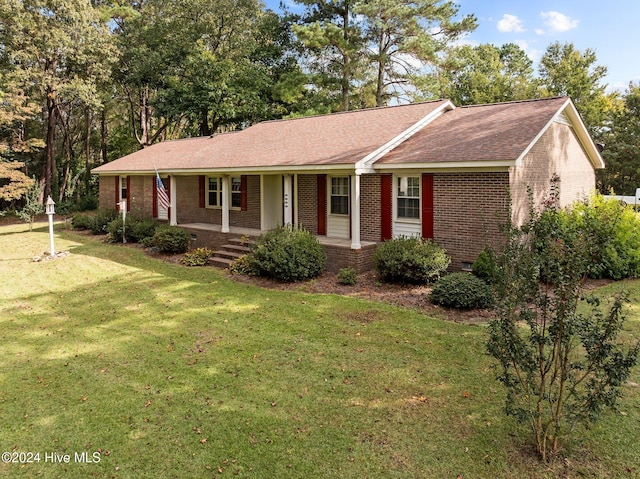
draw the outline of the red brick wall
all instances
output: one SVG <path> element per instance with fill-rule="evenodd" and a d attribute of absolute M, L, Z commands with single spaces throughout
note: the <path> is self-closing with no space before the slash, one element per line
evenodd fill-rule
<path fill-rule="evenodd" d="M 591 193 L 595 188 L 595 171 L 592 165 L 570 126 L 557 122 L 548 129 L 523 159 L 522 165 L 511 168 L 511 176 L 510 187 L 513 205 L 513 222 L 521 225 L 526 219 L 529 208 L 527 190 L 527 185 L 532 189 L 535 206 L 540 206 L 542 202 L 548 195 L 552 176 L 557 173 L 560 178 L 560 200 L 561 206 L 565 206 Z"/>
<path fill-rule="evenodd" d="M 355 269 L 358 273 L 370 270 L 374 268 L 373 261 L 373 255 L 378 245 L 368 245 L 359 250 L 353 250 L 347 247 L 334 246 L 328 245 L 322 245 L 328 257 L 326 269 L 335 273 L 343 268 L 350 267 Z"/>
<path fill-rule="evenodd" d="M 154 178 L 149 176 L 129 176 L 129 185 L 130 189 L 128 193 L 131 204 L 130 212 L 141 217 L 153 217 L 153 184 Z"/>
<path fill-rule="evenodd" d="M 445 249 L 452 259 L 450 270 L 461 270 L 464 263 L 473 263 L 485 246 L 499 247 L 501 240 L 500 224 L 504 224 L 508 209 L 507 191 L 509 184 L 509 177 L 507 172 L 501 173 L 450 173 L 434 174 L 434 240 Z"/>
<path fill-rule="evenodd" d="M 381 211 L 380 175 L 375 174 L 369 175 L 362 175 L 360 182 L 361 188 L 361 205 L 360 209 L 361 223 L 361 241 L 380 241 L 381 235 L 381 221 L 380 217 Z"/>
<path fill-rule="evenodd" d="M 116 203 L 115 176 L 102 176 L 102 174 L 99 178 L 99 208 L 104 209 L 114 209 Z"/>
<path fill-rule="evenodd" d="M 298 221 L 300 226 L 310 231 L 315 235 L 318 231 L 317 224 L 317 175 L 298 175 Z"/>
<path fill-rule="evenodd" d="M 200 208 L 200 193 L 199 176 L 176 176 L 177 223 L 202 223 L 221 224 L 222 213 L 221 209 L 209 208 Z M 260 216 L 260 176 L 251 174 L 247 179 L 247 211 L 230 210 L 230 225 L 251 228 L 260 229 L 261 225 Z"/>

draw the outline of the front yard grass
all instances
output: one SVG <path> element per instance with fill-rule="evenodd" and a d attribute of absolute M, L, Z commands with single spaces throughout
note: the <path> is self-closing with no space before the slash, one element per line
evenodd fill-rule
<path fill-rule="evenodd" d="M 571 443 L 564 459 L 541 465 L 527 446 L 527 432 L 503 415 L 504 392 L 485 353 L 486 327 L 434 320 L 417 311 L 346 297 L 260 289 L 231 281 L 224 273 L 210 268 L 190 268 L 147 257 L 138 249 L 106 244 L 56 225 L 56 250 L 70 250 L 68 257 L 36 264 L 30 259 L 48 249 L 48 228 L 39 224 L 31 234 L 24 225 L 0 226 L 0 452 L 39 453 L 39 463 L 0 463 L 0 477 L 210 478 L 215 477 L 279 478 L 454 478 L 640 477 L 640 389 L 640 371 L 636 368 L 618 412 L 609 412 L 601 423 Z M 640 281 L 629 281 L 604 287 L 605 293 L 624 286 L 632 290 L 628 336 L 640 335 Z"/>

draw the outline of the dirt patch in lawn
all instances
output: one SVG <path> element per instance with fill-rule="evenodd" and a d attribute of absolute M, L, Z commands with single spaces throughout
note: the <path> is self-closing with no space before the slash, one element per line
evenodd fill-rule
<path fill-rule="evenodd" d="M 371 271 L 358 275 L 357 285 L 349 286 L 340 284 L 336 274 L 327 272 L 312 280 L 294 283 L 283 283 L 263 278 L 240 275 L 228 275 L 232 280 L 240 283 L 251 284 L 256 286 L 284 291 L 295 291 L 325 294 L 335 294 L 388 303 L 394 305 L 416 309 L 437 318 L 462 323 L 471 323 L 486 322 L 493 317 L 493 311 L 486 310 L 461 311 L 439 307 L 429 301 L 430 285 L 400 285 L 380 282 L 377 273 Z"/>

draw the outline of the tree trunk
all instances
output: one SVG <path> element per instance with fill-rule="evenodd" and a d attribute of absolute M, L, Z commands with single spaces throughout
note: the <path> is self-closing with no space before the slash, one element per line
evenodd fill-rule
<path fill-rule="evenodd" d="M 88 106 L 86 109 L 85 122 L 86 120 L 85 139 L 85 174 L 84 176 L 85 192 L 88 193 L 90 188 L 91 171 L 91 143 L 90 145 L 91 136 L 92 114 L 91 110 Z"/>
<path fill-rule="evenodd" d="M 343 35 L 346 46 L 342 53 L 343 59 L 343 63 L 341 83 L 342 109 L 344 111 L 348 111 L 350 107 L 349 100 L 351 73 L 351 59 L 348 51 L 349 33 L 349 9 L 347 4 L 345 4 L 343 15 Z"/>
<path fill-rule="evenodd" d="M 103 164 L 107 163 L 107 134 L 108 136 L 106 113 L 106 106 L 102 109 L 101 116 L 101 163 Z"/>
<path fill-rule="evenodd" d="M 56 117 L 56 91 L 49 87 L 48 86 L 47 91 L 46 107 L 47 109 L 47 127 L 45 153 L 44 191 L 44 197 L 45 199 L 53 193 L 54 176 L 56 168 L 55 159 L 55 139 Z"/>
<path fill-rule="evenodd" d="M 206 108 L 204 108 L 201 112 L 200 132 L 201 136 L 211 136 L 212 132 L 211 128 L 209 126 L 208 112 Z"/>
<path fill-rule="evenodd" d="M 376 106 L 379 107 L 384 106 L 384 74 L 385 70 L 384 51 L 384 32 L 381 27 L 378 42 L 378 69 L 376 91 Z"/>
<path fill-rule="evenodd" d="M 150 129 L 149 108 L 148 103 L 149 97 L 148 86 L 144 86 L 140 91 L 139 103 L 140 109 L 140 136 L 139 143 L 143 148 L 149 145 L 150 133 Z"/>

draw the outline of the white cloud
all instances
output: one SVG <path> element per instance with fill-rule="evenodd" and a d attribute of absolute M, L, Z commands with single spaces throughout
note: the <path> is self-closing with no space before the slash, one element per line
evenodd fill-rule
<path fill-rule="evenodd" d="M 501 20 L 498 21 L 497 27 L 500 32 L 523 32 L 524 30 L 522 20 L 516 16 L 508 14 L 504 14 Z"/>
<path fill-rule="evenodd" d="M 577 28 L 579 21 L 571 18 L 561 13 L 554 11 L 550 11 L 548 12 L 542 12 L 540 15 L 546 25 L 554 32 L 565 32 Z"/>
<path fill-rule="evenodd" d="M 523 40 L 517 40 L 515 43 L 521 48 L 534 63 L 539 61 L 541 57 L 542 53 L 541 51 L 530 46 L 529 43 Z"/>

